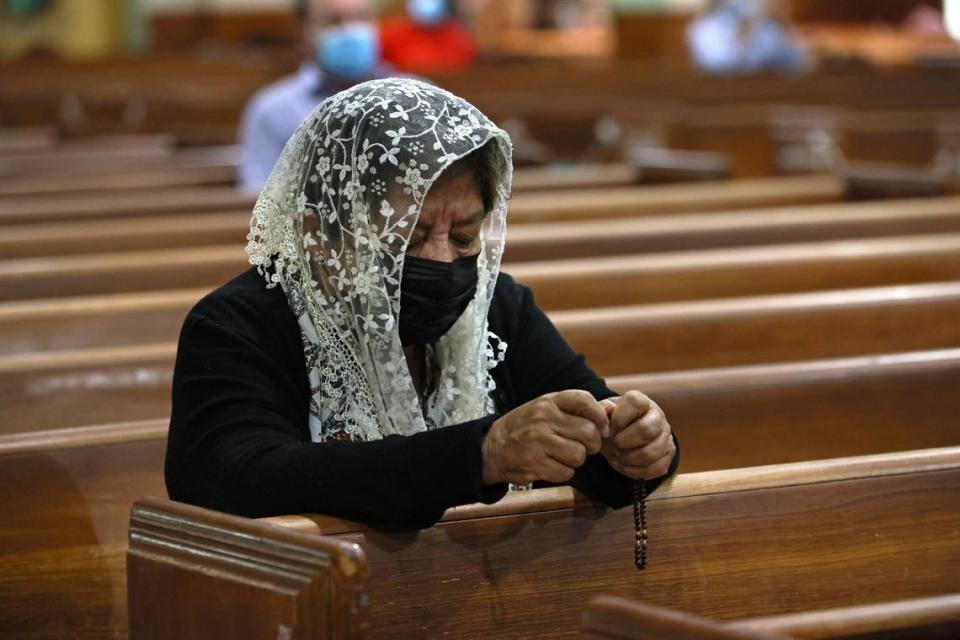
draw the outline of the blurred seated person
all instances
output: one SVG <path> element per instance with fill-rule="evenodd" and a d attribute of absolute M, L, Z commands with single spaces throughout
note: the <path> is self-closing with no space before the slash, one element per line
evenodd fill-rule
<path fill-rule="evenodd" d="M 768 71 L 799 72 L 809 69 L 809 61 L 806 49 L 791 27 L 780 6 L 763 0 L 712 0 L 707 11 L 690 23 L 687 30 L 687 44 L 693 61 L 697 68 L 708 73 L 720 75 L 755 73 Z"/>
<path fill-rule="evenodd" d="M 903 29 L 910 33 L 923 36 L 948 36 L 943 15 L 939 9 L 929 4 L 924 3 L 914 7 L 903 21 Z"/>
<path fill-rule="evenodd" d="M 413 72 L 451 72 L 465 69 L 473 63 L 477 54 L 472 34 L 460 18 L 455 3 L 451 0 L 407 0 L 405 17 L 384 21 L 381 28 L 381 39 L 383 58 L 398 69 Z"/>
<path fill-rule="evenodd" d="M 261 189 L 288 140 L 301 122 L 327 97 L 363 81 L 392 75 L 393 69 L 382 63 L 374 3 L 370 0 L 298 0 L 297 13 L 303 28 L 303 43 L 306 53 L 304 61 L 298 72 L 260 90 L 247 105 L 242 119 L 240 135 L 241 153 L 238 181 L 243 189 L 254 192 Z"/>

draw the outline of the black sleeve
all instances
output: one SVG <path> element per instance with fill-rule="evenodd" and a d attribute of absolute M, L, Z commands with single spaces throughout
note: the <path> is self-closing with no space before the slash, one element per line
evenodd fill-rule
<path fill-rule="evenodd" d="M 525 287 L 515 285 L 521 296 L 518 335 L 507 349 L 513 351 L 509 360 L 511 364 L 511 377 L 515 382 L 516 404 L 519 405 L 546 393 L 569 389 L 585 389 L 599 400 L 618 395 L 607 387 L 605 381 L 588 366 L 583 355 L 576 354 L 566 342 L 546 315 L 535 303 L 532 292 Z M 632 503 L 632 480 L 611 468 L 602 455 L 588 456 L 587 461 L 576 473 L 570 484 L 596 501 L 618 508 Z M 648 493 L 653 491 L 664 479 L 674 473 L 679 463 L 679 443 L 673 435 L 677 450 L 666 475 L 646 482 Z"/>
<path fill-rule="evenodd" d="M 480 501 L 494 502 L 504 495 L 506 485 L 482 486 L 481 443 L 495 416 L 410 436 L 391 436 L 378 441 L 313 443 L 309 440 L 306 411 L 304 370 L 283 366 L 274 342 L 249 338 L 205 317 L 189 316 L 180 338 L 174 382 L 174 402 L 166 464 L 166 479 L 170 498 L 251 517 L 308 512 L 327 514 L 387 526 L 423 527 L 433 525 L 450 506 Z"/>

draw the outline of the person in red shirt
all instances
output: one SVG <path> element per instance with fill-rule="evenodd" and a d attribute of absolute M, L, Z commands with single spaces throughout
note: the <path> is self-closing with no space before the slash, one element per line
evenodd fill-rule
<path fill-rule="evenodd" d="M 477 56 L 476 46 L 471 33 L 458 17 L 455 5 L 451 0 L 407 0 L 407 17 L 385 20 L 381 25 L 381 47 L 383 59 L 399 70 L 422 73 L 459 71 L 471 65 Z"/>

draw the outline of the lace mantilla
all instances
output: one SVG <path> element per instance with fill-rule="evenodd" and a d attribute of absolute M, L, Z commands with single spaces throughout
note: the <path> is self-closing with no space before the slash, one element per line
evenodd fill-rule
<path fill-rule="evenodd" d="M 511 179 L 511 145 L 507 134 L 466 101 L 434 86 L 407 78 L 365 82 L 326 100 L 304 121 L 287 144 L 255 206 L 247 246 L 249 258 L 271 286 L 281 286 L 300 325 L 311 390 L 310 431 L 315 442 L 339 439 L 372 440 L 392 434 L 410 434 L 426 430 L 428 424 L 442 426 L 473 420 L 493 412 L 491 370 L 504 359 L 507 345 L 488 330 L 487 319 L 502 256 Z M 397 328 L 403 258 L 429 187 L 450 164 L 488 143 L 495 144 L 498 180 L 495 205 L 483 224 L 478 265 L 479 281 L 474 299 L 450 331 L 429 348 L 427 355 L 438 367 L 439 380 L 421 406 L 404 358 Z"/>

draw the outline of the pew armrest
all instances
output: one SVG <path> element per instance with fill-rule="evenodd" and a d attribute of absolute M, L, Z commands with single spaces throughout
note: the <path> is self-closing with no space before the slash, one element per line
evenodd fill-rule
<path fill-rule="evenodd" d="M 163 499 L 147 497 L 135 502 L 131 514 L 127 562 L 130 639 L 139 640 L 263 637 L 365 638 L 369 635 L 366 583 L 368 568 L 364 552 L 357 544 L 321 536 L 309 535 L 264 522 L 224 514 Z"/>

